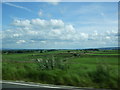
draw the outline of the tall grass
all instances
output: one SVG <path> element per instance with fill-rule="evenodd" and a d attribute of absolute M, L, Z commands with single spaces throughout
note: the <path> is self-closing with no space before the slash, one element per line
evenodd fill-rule
<path fill-rule="evenodd" d="M 96 67 L 96 70 L 94 71 L 92 71 L 88 73 L 92 81 L 98 85 L 100 85 L 96 87 L 105 88 L 117 88 L 118 86 L 117 82 L 118 84 L 117 79 L 118 81 L 118 75 L 114 75 L 114 73 L 112 73 L 112 69 L 109 67 L 111 66 L 100 64 Z"/>
<path fill-rule="evenodd" d="M 68 71 L 56 68 L 52 69 L 46 69 L 42 70 L 38 67 L 40 66 L 27 64 L 29 65 L 21 64 L 19 64 L 19 68 L 17 63 L 16 65 L 13 63 L 3 63 L 3 79 L 6 80 L 19 80 L 30 81 L 44 83 L 54 84 L 61 85 L 66 85 L 82 87 L 82 86 L 87 87 L 105 88 L 118 88 L 118 76 L 111 72 L 113 71 L 107 66 L 103 65 L 98 65 L 95 70 L 87 72 L 88 73 L 82 73 L 82 75 L 80 74 L 81 70 L 77 71 L 80 73 L 71 73 Z M 34 68 L 32 67 L 34 66 Z"/>
<path fill-rule="evenodd" d="M 13 54 L 7 56 L 10 56 L 6 58 L 6 56 L 8 55 L 3 56 L 4 58 L 2 66 L 3 66 L 2 71 L 3 80 L 18 80 L 31 81 L 35 82 L 53 84 L 62 85 L 66 85 L 82 87 L 87 87 L 106 88 L 118 88 L 118 81 L 119 83 L 118 74 L 118 70 L 114 70 L 118 68 L 117 61 L 116 57 L 106 57 L 100 58 L 102 57 L 96 57 L 84 56 L 84 55 L 79 57 L 75 56 L 74 58 L 70 58 L 71 56 L 71 54 L 57 54 L 57 56 L 55 58 L 53 53 L 49 55 L 48 54 L 45 58 L 45 55 L 41 56 L 32 56 L 32 54 L 24 54 L 26 55 L 19 54 L 22 56 L 17 57 L 17 56 L 14 58 L 15 55 Z M 34 59 L 32 60 L 35 62 L 31 63 L 23 63 L 9 62 L 11 61 L 16 59 L 20 61 L 30 60 Z M 103 63 L 97 63 L 97 61 L 101 61 Z M 104 64 L 106 63 L 110 64 L 108 65 Z M 39 55 L 46 54 L 44 53 L 43 53 Z M 65 61 L 65 58 L 69 58 L 67 59 Z M 24 56 L 25 57 L 27 58 L 24 59 Z M 22 60 L 23 57 L 24 60 Z M 31 57 L 28 57 L 29 56 Z M 19 59 L 20 57 L 20 60 Z M 109 66 L 110 65 L 112 66 Z"/>
<path fill-rule="evenodd" d="M 69 66 L 65 61 L 64 63 L 62 59 L 55 60 L 55 57 L 53 56 L 50 58 L 48 58 L 44 60 L 42 59 L 37 59 L 36 61 L 39 67 L 39 69 L 44 70 L 48 70 L 59 69 L 66 70 L 70 67 Z"/>

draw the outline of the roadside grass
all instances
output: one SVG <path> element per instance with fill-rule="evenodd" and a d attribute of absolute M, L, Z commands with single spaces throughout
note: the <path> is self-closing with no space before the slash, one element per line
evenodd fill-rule
<path fill-rule="evenodd" d="M 118 77 L 114 69 L 112 72 L 112 70 L 108 71 L 103 69 L 105 68 L 101 67 L 98 67 L 92 71 L 93 70 L 88 71 L 84 71 L 84 68 L 83 70 L 75 71 L 77 70 L 73 71 L 74 70 L 64 71 L 59 69 L 49 70 L 40 70 L 36 68 L 38 68 L 37 66 L 33 68 L 34 64 L 33 66 L 29 65 L 25 65 L 25 66 L 21 64 L 18 69 L 17 65 L 18 66 L 17 64 L 16 66 L 12 64 L 11 65 L 6 64 L 6 67 L 4 63 L 3 72 L 3 79 L 8 80 L 20 80 L 36 82 L 45 83 L 61 85 L 68 85 L 81 87 L 85 86 L 83 87 L 89 87 L 106 88 L 117 88 L 117 77 Z M 113 72 L 115 73 L 112 73 Z"/>
<path fill-rule="evenodd" d="M 69 53 L 67 51 L 56 51 L 49 53 L 50 52 L 44 53 L 31 53 L 13 54 L 4 54 L 3 57 L 2 71 L 3 75 L 2 74 L 3 80 L 20 80 L 36 82 L 48 84 L 65 85 L 75 86 L 80 87 L 86 87 L 105 88 L 113 88 L 117 89 L 119 80 L 118 79 L 118 57 L 113 56 L 109 57 L 106 54 L 106 57 L 99 57 L 95 56 L 93 57 L 85 55 L 79 56 L 74 56 L 74 54 Z M 10 62 L 13 60 L 23 61 L 27 60 L 28 61 L 32 60 L 33 59 L 35 63 L 24 63 Z M 65 54 L 66 52 L 67 52 L 67 54 Z"/>

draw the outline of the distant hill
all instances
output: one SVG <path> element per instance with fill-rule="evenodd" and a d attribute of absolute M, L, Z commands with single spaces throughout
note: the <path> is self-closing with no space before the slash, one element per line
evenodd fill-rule
<path fill-rule="evenodd" d="M 119 50 L 120 48 L 120 47 L 106 47 L 104 48 L 99 48 L 97 49 L 106 50 Z"/>
<path fill-rule="evenodd" d="M 106 50 L 119 50 L 120 48 L 120 47 L 102 47 L 100 48 L 89 48 L 77 49 L 70 49 L 73 50 L 85 50 L 88 49 L 86 50 L 93 49 Z M 4 48 L 0 49 L 1 50 L 71 50 L 69 49 L 13 49 L 7 48 Z"/>

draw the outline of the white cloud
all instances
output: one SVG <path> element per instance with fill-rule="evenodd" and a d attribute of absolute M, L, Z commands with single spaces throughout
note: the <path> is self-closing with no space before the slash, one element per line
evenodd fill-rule
<path fill-rule="evenodd" d="M 14 7 L 22 9 L 27 11 L 32 12 L 31 10 L 25 7 L 16 5 L 11 3 L 6 2 L 5 4 L 4 2 L 4 4 Z"/>
<path fill-rule="evenodd" d="M 48 42 L 44 41 L 40 41 L 41 43 L 46 44 Z"/>
<path fill-rule="evenodd" d="M 60 1 L 61 2 L 63 0 L 44 0 L 44 1 L 49 3 L 53 5 L 58 5 Z"/>
<path fill-rule="evenodd" d="M 30 26 L 30 21 L 28 20 L 20 20 L 14 19 L 13 23 L 12 24 L 12 25 L 19 26 L 26 26 L 24 27 Z"/>
<path fill-rule="evenodd" d="M 77 30 L 72 24 L 68 24 L 63 21 L 59 19 L 55 19 L 47 20 L 36 18 L 38 19 L 34 19 L 28 20 L 29 19 L 22 20 L 18 20 L 20 19 L 13 20 L 12 24 L 14 27 L 15 28 L 8 29 L 3 31 L 3 40 L 5 44 L 9 46 L 8 44 L 11 43 L 15 44 L 16 43 L 21 45 L 25 43 L 27 46 L 27 44 L 29 45 L 33 44 L 38 45 L 38 47 L 49 47 L 46 45 L 49 45 L 53 47 L 55 45 L 57 48 L 57 43 L 59 47 L 63 47 L 59 45 L 61 45 L 65 46 L 66 45 L 69 43 L 69 44 L 75 47 L 77 47 L 76 44 L 78 45 L 85 44 L 85 45 L 89 43 L 91 45 L 95 45 L 92 43 L 98 43 L 98 45 L 106 45 L 112 43 L 113 41 L 115 42 L 112 44 L 116 44 L 118 39 L 117 31 L 113 30 L 106 31 L 101 33 L 99 33 L 96 31 L 91 31 L 91 33 L 80 32 L 84 30 Z M 72 44 L 70 44 L 71 42 Z M 104 44 L 103 43 L 104 41 Z M 43 46 L 42 45 L 43 43 Z"/>
<path fill-rule="evenodd" d="M 48 2 L 53 5 L 58 5 L 59 2 Z"/>
<path fill-rule="evenodd" d="M 118 31 L 113 30 L 111 31 L 106 31 L 106 33 L 108 36 L 115 35 L 113 36 L 118 36 Z"/>
<path fill-rule="evenodd" d="M 49 34 L 53 35 L 51 36 L 56 36 L 61 35 L 62 32 L 58 29 L 54 29 L 52 30 L 51 30 Z"/>
<path fill-rule="evenodd" d="M 110 40 L 112 38 L 108 36 L 104 37 L 108 40 Z"/>
<path fill-rule="evenodd" d="M 96 36 L 98 35 L 98 32 L 96 31 L 94 31 L 93 35 Z"/>
<path fill-rule="evenodd" d="M 39 33 L 36 31 L 29 31 L 27 32 L 31 35 L 37 35 Z"/>
<path fill-rule="evenodd" d="M 63 27 L 64 26 L 64 22 L 62 20 L 52 19 L 51 18 L 50 23 L 51 25 L 55 27 Z"/>
<path fill-rule="evenodd" d="M 32 25 L 38 26 L 42 27 L 41 26 L 43 27 L 49 24 L 48 23 L 46 20 L 38 19 L 39 18 L 35 19 L 32 19 L 31 22 Z"/>
<path fill-rule="evenodd" d="M 27 42 L 24 40 L 18 40 L 16 43 L 19 44 Z"/>
<path fill-rule="evenodd" d="M 38 13 L 38 14 L 40 17 L 43 16 L 43 11 L 41 9 Z"/>
<path fill-rule="evenodd" d="M 41 11 L 37 14 L 40 16 L 44 15 L 43 14 Z"/>
<path fill-rule="evenodd" d="M 88 34 L 84 33 L 81 33 L 81 37 L 85 39 L 88 39 Z"/>
<path fill-rule="evenodd" d="M 16 34 L 18 33 L 14 34 L 13 33 L 13 37 L 20 37 L 22 35 L 20 34 Z"/>
<path fill-rule="evenodd" d="M 70 32 L 71 33 L 75 33 L 76 32 L 73 26 L 71 25 L 67 25 L 66 24 L 65 29 L 68 33 Z"/>

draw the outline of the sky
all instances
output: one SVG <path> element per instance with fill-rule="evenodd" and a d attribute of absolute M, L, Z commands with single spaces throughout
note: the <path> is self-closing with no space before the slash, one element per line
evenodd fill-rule
<path fill-rule="evenodd" d="M 118 3 L 116 2 L 6 2 L 2 3 L 2 42 L 3 40 L 2 46 L 3 48 L 22 49 L 72 49 L 91 48 L 110 47 L 114 47 L 118 46 Z"/>

